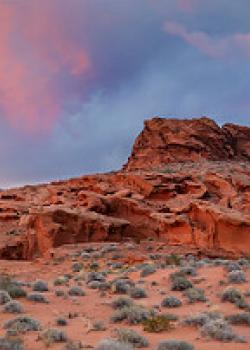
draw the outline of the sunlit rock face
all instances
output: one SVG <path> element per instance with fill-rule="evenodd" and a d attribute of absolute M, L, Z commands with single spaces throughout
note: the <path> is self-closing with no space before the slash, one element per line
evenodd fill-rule
<path fill-rule="evenodd" d="M 156 118 L 145 121 L 144 129 L 137 138 L 133 147 L 132 153 L 123 169 L 129 171 L 139 169 L 150 169 L 161 168 L 170 162 L 186 162 L 190 161 L 195 162 L 200 161 L 203 159 L 215 161 L 236 160 L 250 160 L 250 128 L 231 124 L 226 124 L 221 128 L 212 120 L 206 117 L 201 117 L 203 118 L 184 120 Z"/>
<path fill-rule="evenodd" d="M 11 189 L 0 192 L 0 259 L 31 259 L 41 256 L 49 257 L 53 255 L 53 249 L 62 245 L 88 242 L 119 241 L 133 239 L 138 242 L 149 238 L 167 245 L 181 247 L 183 251 L 212 256 L 241 256 L 248 255 L 250 251 L 250 128 L 230 124 L 220 127 L 210 119 L 204 117 L 199 119 L 181 120 L 155 118 L 145 122 L 145 127 L 136 140 L 128 162 L 121 171 L 92 175 L 40 185 Z"/>

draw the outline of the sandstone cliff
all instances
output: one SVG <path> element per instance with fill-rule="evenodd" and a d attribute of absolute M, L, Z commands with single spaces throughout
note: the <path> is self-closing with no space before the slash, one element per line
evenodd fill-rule
<path fill-rule="evenodd" d="M 187 252 L 192 248 L 198 253 L 216 256 L 223 255 L 241 256 L 250 254 L 250 128 L 227 124 L 221 128 L 209 118 L 186 120 L 179 120 L 155 118 L 145 122 L 145 128 L 136 140 L 132 154 L 123 171 L 88 176 L 36 186 L 27 186 L 0 192 L 0 258 L 13 259 L 31 259 L 38 256 L 51 256 L 54 248 L 64 244 L 95 241 L 121 241 L 127 239 L 143 240 L 148 238 L 163 242 L 168 245 L 181 247 Z"/>
<path fill-rule="evenodd" d="M 145 121 L 144 129 L 137 138 L 133 147 L 132 153 L 127 164 L 123 167 L 126 171 L 145 169 L 157 169 L 162 168 L 170 162 L 185 162 L 189 161 L 196 162 L 204 159 L 213 161 L 238 160 L 250 160 L 250 128 L 231 124 L 227 124 L 220 128 L 213 120 L 203 116 L 203 118 L 186 120 L 155 118 Z"/>

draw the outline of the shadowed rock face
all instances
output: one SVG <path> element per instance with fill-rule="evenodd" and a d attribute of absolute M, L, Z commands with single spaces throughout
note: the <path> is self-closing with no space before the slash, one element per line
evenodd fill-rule
<path fill-rule="evenodd" d="M 237 256 L 250 255 L 250 128 L 227 124 L 221 128 L 208 118 L 189 120 L 168 120 L 155 118 L 145 122 L 145 128 L 136 140 L 132 154 L 123 171 L 88 176 L 36 186 L 27 186 L 0 192 L 0 258 L 9 259 L 31 259 L 38 256 L 52 256 L 54 248 L 64 244 L 96 241 L 120 241 L 130 238 L 138 240 L 149 238 L 164 242 L 168 245 L 182 247 L 183 251 L 193 251 L 214 256 Z"/>
<path fill-rule="evenodd" d="M 196 162 L 204 159 L 214 161 L 223 160 L 250 160 L 250 128 L 230 124 L 226 124 L 221 128 L 211 119 L 204 117 L 199 119 L 183 120 L 156 118 L 145 121 L 145 125 L 143 130 L 137 138 L 133 147 L 132 153 L 123 169 L 127 171 L 143 169 L 158 169 L 163 167 L 170 162 L 185 162 L 189 161 Z"/>

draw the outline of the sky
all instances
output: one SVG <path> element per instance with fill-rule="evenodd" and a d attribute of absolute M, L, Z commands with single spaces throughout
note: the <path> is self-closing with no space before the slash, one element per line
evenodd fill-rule
<path fill-rule="evenodd" d="M 221 125 L 228 122 L 250 125 L 250 0 L 41 0 L 0 0 L 0 188 L 47 181 L 77 176 L 88 173 L 102 172 L 119 169 L 129 156 L 134 139 L 143 127 L 143 121 L 154 116 L 183 118 L 210 116 Z"/>

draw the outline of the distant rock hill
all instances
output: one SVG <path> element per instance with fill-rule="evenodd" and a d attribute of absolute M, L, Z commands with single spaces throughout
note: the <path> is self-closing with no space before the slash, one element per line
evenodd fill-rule
<path fill-rule="evenodd" d="M 250 128 L 229 124 L 219 127 L 211 118 L 184 120 L 154 118 L 145 122 L 144 129 L 135 141 L 132 154 L 123 170 L 105 174 L 90 175 L 63 181 L 57 181 L 47 184 L 5 190 L 0 192 L 0 259 L 31 259 L 42 256 L 47 257 L 53 256 L 53 249 L 61 245 L 97 241 L 122 241 L 126 239 L 144 240 L 151 239 L 187 253 L 194 253 L 212 256 L 250 256 Z"/>
<path fill-rule="evenodd" d="M 206 117 L 197 119 L 186 119 L 182 120 L 176 119 L 171 119 L 155 118 L 145 121 L 144 129 L 137 138 L 134 144 L 132 152 L 127 164 L 124 166 L 124 170 L 151 169 L 163 167 L 170 162 L 196 162 L 204 159 L 213 161 L 240 160 L 250 160 L 250 128 L 231 124 L 226 124 L 221 128 L 212 120 Z"/>

